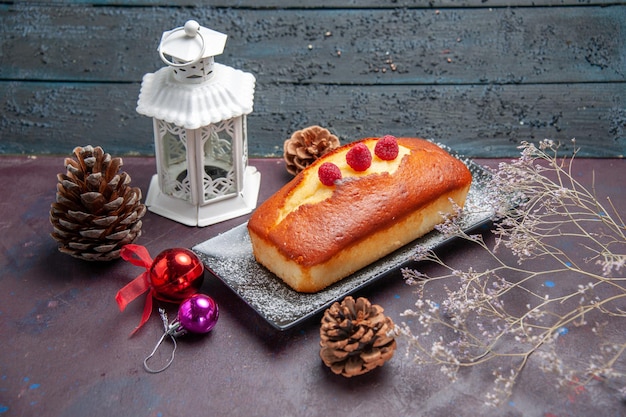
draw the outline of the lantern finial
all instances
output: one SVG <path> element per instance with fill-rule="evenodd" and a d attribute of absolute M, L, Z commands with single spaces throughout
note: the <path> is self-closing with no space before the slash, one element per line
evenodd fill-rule
<path fill-rule="evenodd" d="M 184 30 L 185 34 L 189 37 L 193 37 L 197 36 L 200 32 L 200 24 L 197 22 L 193 20 L 189 20 L 185 23 L 184 28 Z"/>

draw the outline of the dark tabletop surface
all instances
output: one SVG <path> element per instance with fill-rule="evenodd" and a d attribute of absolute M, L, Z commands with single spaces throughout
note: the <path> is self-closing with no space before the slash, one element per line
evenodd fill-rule
<path fill-rule="evenodd" d="M 0 260 L 0 327 L 3 339 L 0 354 L 0 415 L 13 416 L 343 416 L 385 415 L 390 416 L 464 416 L 487 415 L 510 416 L 617 416 L 626 414 L 626 409 L 614 390 L 596 384 L 582 390 L 555 387 L 554 378 L 538 370 L 532 357 L 508 402 L 493 410 L 482 405 L 490 377 L 488 368 L 477 367 L 464 371 L 453 384 L 434 367 L 419 367 L 406 359 L 402 340 L 392 360 L 368 374 L 349 379 L 332 374 L 319 359 L 319 315 L 283 333 L 271 327 L 219 280 L 207 273 L 201 291 L 211 295 L 220 305 L 220 319 L 209 335 L 180 337 L 173 365 L 160 375 L 145 372 L 141 363 L 163 332 L 159 318 L 154 315 L 138 333 L 129 337 L 141 314 L 143 300 L 134 302 L 121 314 L 114 300 L 116 292 L 142 270 L 122 260 L 105 263 L 88 263 L 59 253 L 50 235 L 48 211 L 55 194 L 56 173 L 64 171 L 62 157 L 0 157 L 3 198 L 0 208 L 2 234 Z M 190 228 L 148 212 L 143 221 L 143 234 L 137 243 L 146 247 L 153 256 L 169 247 L 190 247 L 244 222 L 246 216 L 204 228 Z M 609 195 L 622 214 L 626 206 L 625 161 L 620 159 L 578 159 L 574 165 L 574 177 L 589 187 L 595 171 L 595 189 L 599 196 Z M 394 321 L 401 322 L 400 313 L 414 305 L 417 297 L 396 272 L 358 293 L 379 304 Z M 280 159 L 251 160 L 262 173 L 261 202 L 289 179 Z M 156 169 L 152 158 L 124 158 L 124 168 L 145 194 L 150 177 Z M 446 249 L 451 258 L 476 269 L 488 265 L 485 255 L 465 244 L 455 244 Z M 584 356 L 587 340 L 573 334 L 558 341 Z M 496 166 L 497 160 L 478 160 L 481 164 Z M 424 271 L 434 271 L 434 266 L 423 266 Z"/>

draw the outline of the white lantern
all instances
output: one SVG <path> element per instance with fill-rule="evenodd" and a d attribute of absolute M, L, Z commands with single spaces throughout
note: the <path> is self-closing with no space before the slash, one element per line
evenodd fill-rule
<path fill-rule="evenodd" d="M 254 75 L 214 62 L 214 56 L 223 53 L 227 35 L 200 26 L 197 22 L 190 20 L 182 27 L 164 32 L 158 49 L 160 57 L 168 66 L 144 75 L 136 112 L 153 118 L 157 173 L 152 179 L 145 202 L 150 211 L 190 226 L 206 226 L 249 213 L 256 207 L 260 183 L 260 173 L 248 164 L 246 114 L 252 113 L 255 81 Z"/>

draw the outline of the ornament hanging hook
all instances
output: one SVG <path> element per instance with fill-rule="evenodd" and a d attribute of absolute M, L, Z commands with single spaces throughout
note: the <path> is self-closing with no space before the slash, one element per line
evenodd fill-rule
<path fill-rule="evenodd" d="M 159 307 L 159 313 L 162 319 L 164 327 L 164 332 L 150 354 L 145 358 L 143 362 L 144 368 L 147 372 L 152 373 L 159 373 L 167 369 L 173 362 L 175 354 L 177 348 L 177 344 L 175 334 L 172 330 L 172 326 L 169 324 L 165 309 Z M 170 358 L 167 361 L 163 367 L 157 369 L 153 369 L 148 365 L 148 361 L 153 357 L 160 346 L 168 335 L 173 342 L 173 347 Z"/>

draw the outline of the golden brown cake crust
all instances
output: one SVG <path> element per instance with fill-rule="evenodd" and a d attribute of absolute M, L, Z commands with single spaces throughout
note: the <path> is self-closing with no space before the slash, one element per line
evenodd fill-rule
<path fill-rule="evenodd" d="M 330 197 L 314 204 L 305 204 L 287 215 L 280 223 L 276 224 L 285 200 L 298 188 L 304 177 L 302 172 L 256 209 L 249 221 L 248 228 L 259 239 L 276 248 L 281 255 L 306 269 L 327 262 L 340 252 L 381 231 L 389 228 L 446 193 L 466 187 L 471 183 L 471 174 L 465 165 L 433 143 L 418 138 L 398 138 L 399 145 L 408 148 L 411 152 L 404 156 L 397 169 L 392 175 L 388 173 L 372 174 L 356 178 L 345 178 L 333 185 L 334 191 Z M 344 148 L 353 146 L 355 142 L 337 149 L 314 163 L 308 169 L 317 171 L 319 165 Z"/>

